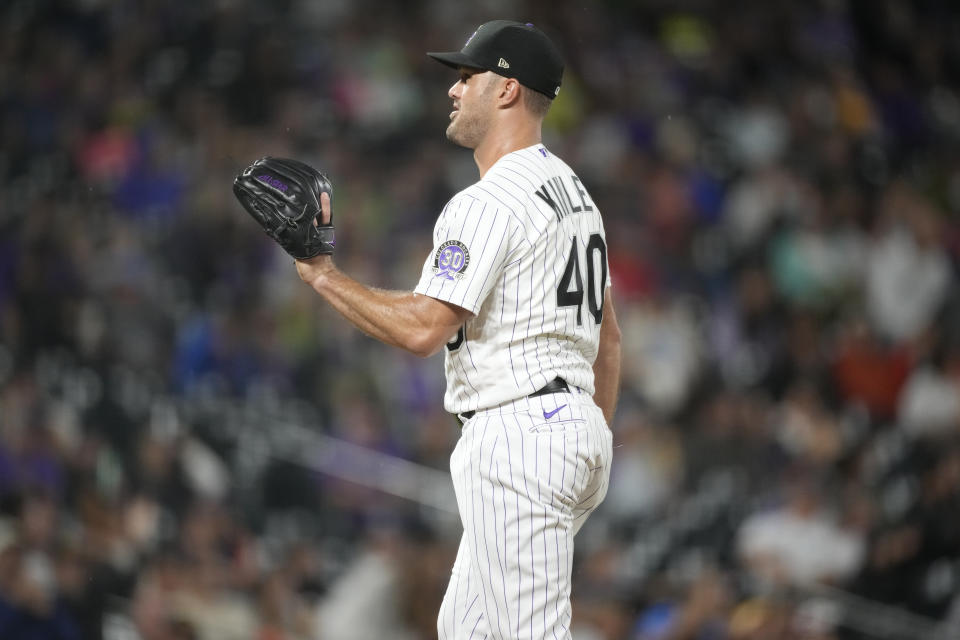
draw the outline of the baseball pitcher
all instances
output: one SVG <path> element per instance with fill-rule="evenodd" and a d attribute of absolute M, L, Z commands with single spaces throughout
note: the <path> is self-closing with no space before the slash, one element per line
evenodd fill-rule
<path fill-rule="evenodd" d="M 295 260 L 299 276 L 355 326 L 377 339 L 424 357 L 444 350 L 447 387 L 443 406 L 458 417 L 463 431 L 451 458 L 451 472 L 464 531 L 438 620 L 440 639 L 570 639 L 570 594 L 574 535 L 606 494 L 611 464 L 611 434 L 608 426 L 617 402 L 620 370 L 620 335 L 611 298 L 605 234 L 599 209 L 575 172 L 541 143 L 541 124 L 562 83 L 563 63 L 555 44 L 531 24 L 499 20 L 481 24 L 459 52 L 427 54 L 459 73 L 448 94 L 453 103 L 446 135 L 452 142 L 472 150 L 481 179 L 451 198 L 439 215 L 419 282 L 412 292 L 386 291 L 365 286 L 338 270 L 331 258 L 335 245 L 329 180 L 316 170 L 298 161 L 265 157 L 241 172 L 234 183 L 235 194 L 247 210 Z"/>

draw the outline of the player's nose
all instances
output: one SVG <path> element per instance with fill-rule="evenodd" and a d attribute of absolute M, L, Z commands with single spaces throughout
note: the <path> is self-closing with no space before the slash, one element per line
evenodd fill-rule
<path fill-rule="evenodd" d="M 448 96 L 453 99 L 457 99 L 459 96 L 459 91 L 461 83 L 459 79 L 449 88 L 448 92 Z"/>

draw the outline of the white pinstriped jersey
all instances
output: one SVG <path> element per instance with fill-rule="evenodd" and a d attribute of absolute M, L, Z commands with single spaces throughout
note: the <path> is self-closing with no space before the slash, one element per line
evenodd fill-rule
<path fill-rule="evenodd" d="M 444 356 L 447 385 L 444 407 L 452 413 L 488 408 L 529 395 L 558 376 L 593 395 L 594 385 L 592 366 L 597 354 L 605 288 L 610 284 L 605 235 L 599 210 L 574 172 L 540 143 L 502 156 L 478 182 L 455 195 L 446 205 L 434 228 L 434 250 L 427 259 L 415 292 L 461 306 L 473 313 L 447 348 Z"/>

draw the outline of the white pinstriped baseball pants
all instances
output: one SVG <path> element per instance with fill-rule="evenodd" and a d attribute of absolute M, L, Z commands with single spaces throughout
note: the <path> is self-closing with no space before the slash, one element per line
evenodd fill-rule
<path fill-rule="evenodd" d="M 574 535 L 607 493 L 613 439 L 601 412 L 588 394 L 572 387 L 571 392 L 526 398 L 477 413 L 467 421 L 451 458 L 451 472 L 464 531 L 438 619 L 439 640 L 497 639 L 510 640 L 570 639 L 570 595 Z"/>

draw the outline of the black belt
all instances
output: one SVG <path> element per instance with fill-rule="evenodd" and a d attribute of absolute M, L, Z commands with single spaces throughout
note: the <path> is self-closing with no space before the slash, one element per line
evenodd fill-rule
<path fill-rule="evenodd" d="M 556 377 L 540 389 L 532 393 L 527 396 L 530 398 L 557 393 L 569 392 L 569 387 L 566 381 L 560 377 Z M 458 419 L 462 419 L 461 422 L 468 420 L 476 414 L 476 409 L 457 414 Z"/>
<path fill-rule="evenodd" d="M 540 389 L 530 394 L 528 397 L 534 397 L 556 393 L 569 392 L 569 387 L 566 381 L 563 378 L 557 377 Z"/>

